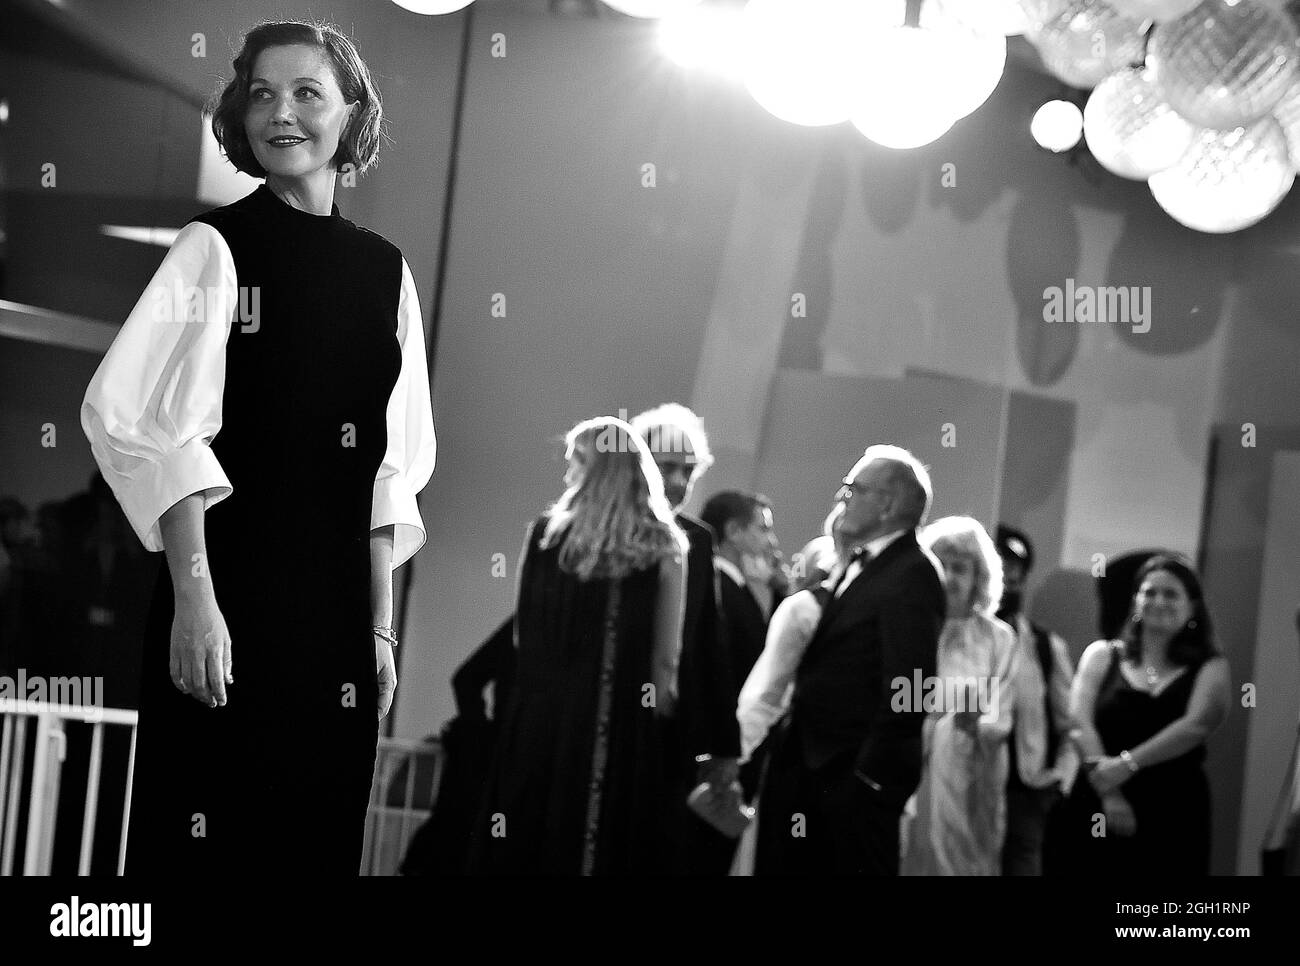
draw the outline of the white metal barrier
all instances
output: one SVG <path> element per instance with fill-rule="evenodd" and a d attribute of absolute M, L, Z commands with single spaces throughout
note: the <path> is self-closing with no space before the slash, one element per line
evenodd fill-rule
<path fill-rule="evenodd" d="M 93 729 L 82 823 L 78 875 L 89 876 L 100 797 L 105 725 L 130 728 L 130 749 L 124 783 L 124 805 L 116 868 L 119 877 L 124 869 L 136 747 L 137 711 L 0 699 L 0 875 L 13 876 L 16 861 L 30 721 L 35 724 L 35 743 L 21 875 L 50 875 L 63 765 L 67 755 L 67 722 L 84 721 Z M 367 815 L 360 874 L 370 876 L 395 875 L 415 831 L 428 818 L 439 789 L 443 768 L 443 753 L 439 742 L 410 739 L 380 738 Z"/>
<path fill-rule="evenodd" d="M 20 814 L 20 797 L 24 786 L 28 723 L 35 719 L 35 744 L 22 869 L 22 875 L 50 875 L 62 769 L 67 750 L 66 722 L 83 721 L 93 728 L 86 797 L 82 824 L 78 875 L 89 876 L 102 777 L 103 738 L 105 725 L 131 728 L 130 750 L 125 781 L 125 800 L 117 860 L 117 875 L 121 875 L 124 867 L 131 784 L 135 760 L 137 712 L 130 710 L 0 699 L 0 842 L 0 875 L 13 876 Z"/>
<path fill-rule="evenodd" d="M 380 738 L 375 773 L 367 815 L 361 874 L 367 876 L 388 876 L 396 874 L 414 833 L 429 816 L 438 794 L 444 763 L 443 751 L 439 742 L 414 739 Z M 395 797 L 400 799 L 400 804 L 394 804 Z"/>

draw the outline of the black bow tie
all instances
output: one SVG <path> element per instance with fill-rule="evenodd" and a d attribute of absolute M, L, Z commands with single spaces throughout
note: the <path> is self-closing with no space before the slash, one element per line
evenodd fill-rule
<path fill-rule="evenodd" d="M 831 597 L 835 597 L 847 578 L 849 570 L 854 562 L 865 565 L 864 561 L 871 558 L 865 546 L 860 546 L 853 549 L 843 571 L 836 582 L 832 590 Z"/>

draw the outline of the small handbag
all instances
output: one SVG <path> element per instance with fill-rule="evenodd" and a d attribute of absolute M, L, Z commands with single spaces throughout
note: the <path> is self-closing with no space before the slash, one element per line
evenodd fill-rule
<path fill-rule="evenodd" d="M 702 819 L 729 838 L 738 839 L 753 820 L 756 809 L 744 804 L 742 787 L 739 782 L 734 782 L 725 790 L 718 791 L 707 781 L 697 786 L 690 794 L 687 800 L 688 807 Z"/>

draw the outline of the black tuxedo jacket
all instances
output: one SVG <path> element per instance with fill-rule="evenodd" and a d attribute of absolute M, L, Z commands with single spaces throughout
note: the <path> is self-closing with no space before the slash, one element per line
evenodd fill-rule
<path fill-rule="evenodd" d="M 829 600 L 798 669 L 791 713 L 791 728 L 798 736 L 805 765 L 816 770 L 839 758 L 851 762 L 860 775 L 875 783 L 890 802 L 901 806 L 918 786 L 921 772 L 923 712 L 918 699 L 910 711 L 894 711 L 892 681 L 901 677 L 911 683 L 917 670 L 923 678 L 936 675 L 937 648 L 946 613 L 946 600 L 937 562 L 919 547 L 913 531 L 900 535 L 865 566 L 839 597 Z"/>
<path fill-rule="evenodd" d="M 682 647 L 678 675 L 678 729 L 684 746 L 682 750 L 691 756 L 708 753 L 716 757 L 737 757 L 740 750 L 736 703 L 739 688 L 720 624 L 718 610 L 718 581 L 713 562 L 714 534 L 708 525 L 684 513 L 677 513 L 676 520 L 689 539 Z"/>
<path fill-rule="evenodd" d="M 734 675 L 733 716 L 739 693 L 765 645 L 768 621 L 754 595 L 747 586 L 738 585 L 729 575 L 719 573 L 721 621 Z"/>

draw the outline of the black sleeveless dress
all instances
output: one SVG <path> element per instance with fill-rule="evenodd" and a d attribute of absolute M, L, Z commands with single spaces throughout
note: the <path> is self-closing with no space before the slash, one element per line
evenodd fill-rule
<path fill-rule="evenodd" d="M 1158 875 L 1205 876 L 1209 874 L 1211 819 L 1210 789 L 1203 765 L 1206 748 L 1203 744 L 1177 758 L 1141 769 L 1119 789 L 1132 806 L 1136 820 L 1135 836 L 1093 835 L 1102 806 L 1086 775 L 1080 772 L 1062 813 L 1062 871 L 1068 874 L 1108 876 L 1123 875 Z M 1121 649 L 1112 645 L 1110 664 L 1097 694 L 1093 723 L 1108 756 L 1135 748 L 1184 715 L 1201 666 L 1192 666 L 1156 695 L 1134 688 L 1120 671 Z"/>
<path fill-rule="evenodd" d="M 221 233 L 233 256 L 241 295 L 253 318 L 246 324 L 237 317 L 227 338 L 222 427 L 210 446 L 232 484 L 232 494 L 205 512 L 206 545 L 216 598 L 231 635 L 234 679 L 225 708 L 209 709 L 176 689 L 169 676 L 169 641 L 174 601 L 169 568 L 162 566 L 147 630 L 126 872 L 213 875 L 262 871 L 355 875 L 358 871 L 378 733 L 374 643 L 371 635 L 369 533 L 374 485 L 387 444 L 386 409 L 402 365 L 396 325 L 403 259 L 394 245 L 338 215 L 317 216 L 288 206 L 263 185 L 242 200 L 196 217 Z"/>
<path fill-rule="evenodd" d="M 544 551 L 539 545 L 546 523 L 544 516 L 533 524 L 523 566 L 517 615 L 518 647 L 515 683 L 505 714 L 483 802 L 471 839 L 469 871 L 475 874 L 563 875 L 658 872 L 661 860 L 662 774 L 660 725 L 644 699 L 644 686 L 651 681 L 654 612 L 658 588 L 658 565 L 617 580 L 581 580 L 559 568 L 559 543 Z"/>

